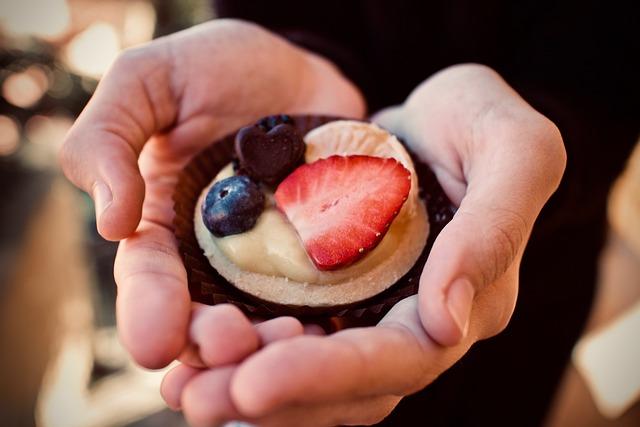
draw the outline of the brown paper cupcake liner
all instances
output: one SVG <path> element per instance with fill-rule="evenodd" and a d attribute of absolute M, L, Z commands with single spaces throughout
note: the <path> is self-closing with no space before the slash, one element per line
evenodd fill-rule
<path fill-rule="evenodd" d="M 434 175 L 428 166 L 412 156 L 419 181 L 421 199 L 426 203 L 429 216 L 430 230 L 427 243 L 417 262 L 397 283 L 383 292 L 366 300 L 344 306 L 316 307 L 283 305 L 261 300 L 239 290 L 218 273 L 210 264 L 196 240 L 193 221 L 197 201 L 202 191 L 225 165 L 232 161 L 234 154 L 235 132 L 212 144 L 194 157 L 182 170 L 173 196 L 175 213 L 174 230 L 188 277 L 188 285 L 192 300 L 209 305 L 228 303 L 234 304 L 250 316 L 269 318 L 286 315 L 298 317 L 303 320 L 324 323 L 326 327 L 374 324 L 380 319 L 399 301 L 417 293 L 420 275 L 436 236 L 453 216 L 456 209 L 446 196 Z M 334 116 L 293 116 L 294 125 L 303 135 L 314 128 L 340 118 Z"/>

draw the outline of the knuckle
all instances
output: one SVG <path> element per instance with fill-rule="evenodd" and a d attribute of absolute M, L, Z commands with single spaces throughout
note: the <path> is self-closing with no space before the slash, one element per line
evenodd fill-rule
<path fill-rule="evenodd" d="M 538 112 L 529 107 L 525 110 L 512 115 L 509 120 L 505 120 L 503 124 L 504 135 L 512 141 L 521 141 L 520 145 L 516 143 L 513 148 L 521 154 L 527 156 L 525 164 L 531 165 L 535 170 L 544 171 L 544 175 L 559 180 L 566 166 L 567 156 L 561 132 L 554 122 Z M 544 164 L 544 168 L 539 167 Z"/>
<path fill-rule="evenodd" d="M 529 227 L 527 222 L 523 216 L 517 212 L 509 209 L 501 208 L 495 215 L 495 219 L 492 225 L 486 233 L 485 238 L 490 247 L 488 269 L 483 269 L 485 276 L 482 278 L 485 285 L 492 283 L 502 276 L 517 258 L 526 239 L 526 231 Z"/>
<path fill-rule="evenodd" d="M 547 175 L 551 177 L 553 181 L 559 182 L 566 167 L 567 159 L 567 154 L 561 133 L 558 127 L 550 120 L 542 116 L 539 132 L 539 136 L 537 139 L 542 159 L 547 166 Z"/>
<path fill-rule="evenodd" d="M 209 39 L 212 43 L 231 44 L 237 48 L 242 46 L 243 42 L 247 42 L 263 36 L 269 32 L 256 23 L 233 18 L 222 18 L 203 25 L 207 26 L 211 36 Z"/>
<path fill-rule="evenodd" d="M 122 51 L 115 60 L 112 67 L 112 72 L 115 71 L 129 72 L 137 67 L 137 66 L 142 60 L 145 52 L 148 47 L 144 46 L 138 47 L 128 48 Z"/>
<path fill-rule="evenodd" d="M 157 280 L 168 281 L 178 283 L 186 283 L 186 272 L 180 266 L 181 262 L 174 247 L 164 243 L 155 241 L 139 242 L 131 242 L 132 239 L 126 239 L 120 243 L 114 266 L 114 275 L 117 286 L 122 286 L 142 280 L 148 277 L 153 277 Z M 145 256 L 127 256 L 133 251 L 138 251 Z"/>
<path fill-rule="evenodd" d="M 527 136 L 525 143 L 529 144 L 534 143 L 537 152 L 552 158 L 563 159 L 566 155 L 562 135 L 555 123 L 545 116 L 529 107 L 527 110 L 518 115 L 514 116 L 514 120 L 510 123 L 511 133 L 518 133 Z"/>
<path fill-rule="evenodd" d="M 214 21 L 213 26 L 217 29 L 221 31 L 254 31 L 262 27 L 254 23 L 247 21 L 235 18 L 225 18 Z"/>
<path fill-rule="evenodd" d="M 488 287 L 484 291 L 479 297 L 477 306 L 481 309 L 477 331 L 477 339 L 481 340 L 493 337 L 503 332 L 508 326 L 514 311 L 518 293 L 519 282 L 518 271 L 518 265 L 513 265 L 502 277 Z"/>
<path fill-rule="evenodd" d="M 494 336 L 499 334 L 503 332 L 507 327 L 509 323 L 511 317 L 511 313 L 508 313 L 505 311 L 498 316 L 497 316 L 493 330 L 493 332 L 491 336 Z"/>
<path fill-rule="evenodd" d="M 157 40 L 144 45 L 125 49 L 115 59 L 103 80 L 111 80 L 116 76 L 121 79 L 121 83 L 142 80 L 144 76 L 157 69 L 158 61 L 158 47 L 162 42 Z"/>
<path fill-rule="evenodd" d="M 76 141 L 67 140 L 60 149 L 57 154 L 58 158 L 58 163 L 63 174 L 70 182 L 94 198 L 93 192 L 96 182 L 95 171 L 90 168 L 91 160 L 84 159 L 84 153 L 87 149 Z"/>
<path fill-rule="evenodd" d="M 493 79 L 500 78 L 499 74 L 495 70 L 488 66 L 480 63 L 464 63 L 460 64 L 457 64 L 444 68 L 433 76 L 430 83 L 437 83 L 450 81 L 451 82 L 468 81 L 473 79 L 482 78 L 489 78 Z"/>
<path fill-rule="evenodd" d="M 362 425 L 373 425 L 377 424 L 381 422 L 389 415 L 391 411 L 386 408 L 378 408 L 374 407 L 370 412 L 364 414 L 363 418 L 361 421 Z"/>
<path fill-rule="evenodd" d="M 486 65 L 478 63 L 464 63 L 460 64 L 452 65 L 444 70 L 453 73 L 459 73 L 462 77 L 477 76 L 489 76 L 493 78 L 499 77 L 499 74 L 492 68 Z"/>
<path fill-rule="evenodd" d="M 393 410 L 401 400 L 401 397 L 395 396 L 380 396 L 370 400 L 362 407 L 353 410 L 353 415 L 350 417 L 346 416 L 340 419 L 333 420 L 340 425 L 376 425 L 383 421 Z"/>
<path fill-rule="evenodd" d="M 83 154 L 86 150 L 82 140 L 74 136 L 74 130 L 71 128 L 57 154 L 57 159 L 63 173 L 72 183 L 88 192 L 92 190 L 90 186 L 94 183 L 88 182 L 89 175 L 84 170 L 86 163 L 83 159 Z"/>
<path fill-rule="evenodd" d="M 503 306 L 494 310 L 493 314 L 491 317 L 492 321 L 483 337 L 484 339 L 493 337 L 501 333 L 506 329 L 510 322 L 511 316 L 513 311 L 513 307 L 509 308 L 504 303 Z"/>

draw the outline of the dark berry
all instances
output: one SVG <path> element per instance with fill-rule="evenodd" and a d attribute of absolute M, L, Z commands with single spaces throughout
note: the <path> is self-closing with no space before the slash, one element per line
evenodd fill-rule
<path fill-rule="evenodd" d="M 280 124 L 286 124 L 293 125 L 293 120 L 290 116 L 282 114 L 284 115 L 274 115 L 265 117 L 258 121 L 256 124 L 260 127 L 266 131 L 268 131 Z"/>
<path fill-rule="evenodd" d="M 265 198 L 258 185 L 246 176 L 233 176 L 215 183 L 210 189 L 205 198 L 202 208 L 203 221 L 208 230 L 216 236 L 221 237 L 241 233 L 252 229 L 264 208 Z"/>
<path fill-rule="evenodd" d="M 258 125 L 244 127 L 238 131 L 235 140 L 235 149 L 239 162 L 238 170 L 247 175 L 254 180 L 272 185 L 276 185 L 303 162 L 306 146 L 302 137 L 295 127 L 288 124 L 279 124 L 267 131 L 262 127 Z"/>

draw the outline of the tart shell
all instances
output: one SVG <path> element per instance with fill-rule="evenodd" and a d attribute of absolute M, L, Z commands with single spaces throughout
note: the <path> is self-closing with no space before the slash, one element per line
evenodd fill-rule
<path fill-rule="evenodd" d="M 430 250 L 437 235 L 453 216 L 456 210 L 445 194 L 428 166 L 412 156 L 420 187 L 420 198 L 425 203 L 429 219 L 429 234 L 426 245 L 412 268 L 393 285 L 384 291 L 368 299 L 350 304 L 315 307 L 278 304 L 259 299 L 240 290 L 219 274 L 209 263 L 197 241 L 194 228 L 194 213 L 201 193 L 222 168 L 233 160 L 235 132 L 216 141 L 191 159 L 181 172 L 173 195 L 175 216 L 174 221 L 174 230 L 179 250 L 187 272 L 190 295 L 193 301 L 211 305 L 226 303 L 234 304 L 251 316 L 269 318 L 288 315 L 297 317 L 307 321 L 329 322 L 350 325 L 361 325 L 374 324 L 400 300 L 417 293 L 420 276 Z M 329 122 L 343 119 L 337 117 L 304 115 L 306 116 L 292 116 L 294 124 L 301 133 L 305 134 L 310 130 Z"/>

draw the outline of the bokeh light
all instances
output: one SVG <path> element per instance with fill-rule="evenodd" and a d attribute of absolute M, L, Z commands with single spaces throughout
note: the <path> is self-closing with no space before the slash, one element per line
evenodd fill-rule
<path fill-rule="evenodd" d="M 98 79 L 103 75 L 118 55 L 121 49 L 121 41 L 117 31 L 112 25 L 104 22 L 96 22 L 74 37 L 69 43 L 66 48 L 66 60 L 67 64 L 72 70 L 81 75 Z"/>
<path fill-rule="evenodd" d="M 152 39 L 156 21 L 156 16 L 154 8 L 149 2 L 137 1 L 130 1 L 125 9 L 123 29 L 123 42 L 124 46 L 131 46 L 140 44 L 148 41 Z"/>
<path fill-rule="evenodd" d="M 46 71 L 38 66 L 32 66 L 23 71 L 10 74 L 5 80 L 2 86 L 2 95 L 8 102 L 18 107 L 27 108 L 34 106 L 42 97 L 49 88 L 49 80 Z"/>
<path fill-rule="evenodd" d="M 25 126 L 25 132 L 27 140 L 31 143 L 53 151 L 57 151 L 61 145 L 69 129 L 74 121 L 69 117 L 61 115 L 52 116 L 36 115 L 29 119 Z"/>
<path fill-rule="evenodd" d="M 4 115 L 0 115 L 0 156 L 6 156 L 15 152 L 19 146 L 20 136 L 20 130 L 18 122 L 11 117 Z"/>

